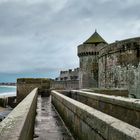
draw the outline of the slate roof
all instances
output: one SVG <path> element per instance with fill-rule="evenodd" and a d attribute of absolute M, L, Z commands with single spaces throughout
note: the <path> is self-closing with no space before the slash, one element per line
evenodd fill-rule
<path fill-rule="evenodd" d="M 108 43 L 97 33 L 96 29 L 94 33 L 89 39 L 88 39 L 83 43 L 86 44 L 93 44 L 104 43 Z"/>

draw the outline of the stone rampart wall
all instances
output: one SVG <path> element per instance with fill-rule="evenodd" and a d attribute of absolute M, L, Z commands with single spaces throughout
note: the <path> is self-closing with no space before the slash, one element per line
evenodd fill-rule
<path fill-rule="evenodd" d="M 71 98 L 81 102 L 96 109 L 112 116 L 130 124 L 136 127 L 140 128 L 140 100 L 136 99 L 127 98 L 123 97 L 119 97 L 113 96 L 103 95 L 95 93 L 89 92 L 78 91 L 74 90 L 76 91 L 71 91 L 69 95 Z"/>
<path fill-rule="evenodd" d="M 115 42 L 115 43 L 110 44 L 102 49 L 100 50 L 99 55 L 99 87 L 102 88 L 121 88 L 128 89 L 129 91 L 130 96 L 132 96 L 136 98 L 140 98 L 140 54 L 140 38 L 131 38 L 133 39 L 129 39 Z"/>
<path fill-rule="evenodd" d="M 128 94 L 128 90 L 122 89 L 116 89 L 110 88 L 112 89 L 102 88 L 94 88 L 90 89 L 80 89 L 83 91 L 96 93 L 108 95 L 120 96 L 124 97 L 128 97 L 129 93 Z"/>
<path fill-rule="evenodd" d="M 47 91 L 47 89 L 50 89 L 50 81 L 49 79 L 37 78 L 19 78 L 21 79 L 17 79 L 17 101 L 18 103 L 24 99 L 34 88 L 39 88 L 39 92 L 44 92 L 45 94 L 45 91 L 47 95 L 48 94 Z"/>
<path fill-rule="evenodd" d="M 79 89 L 79 80 L 70 80 L 68 81 L 52 81 L 51 84 L 51 88 L 53 89 L 62 90 L 66 90 Z"/>
<path fill-rule="evenodd" d="M 101 112 L 84 104 L 63 95 L 55 91 L 52 91 L 51 96 L 52 94 L 52 102 L 64 121 L 69 128 L 71 132 L 72 132 L 76 139 L 83 140 L 130 140 L 139 140 L 140 138 L 140 129 L 137 128 L 124 122 L 117 119 Z"/>
<path fill-rule="evenodd" d="M 36 88 L 21 102 L 17 105 L 14 109 L 0 124 L 0 140 L 29 140 L 33 139 L 34 124 L 36 112 L 37 96 L 37 88 Z"/>
<path fill-rule="evenodd" d="M 99 53 L 99 57 L 101 57 L 105 55 L 107 55 L 113 53 L 120 52 L 121 51 L 122 52 L 128 49 L 130 50 L 134 50 L 138 48 L 139 48 L 140 38 L 140 37 L 136 37 L 138 38 L 132 38 L 119 41 L 117 41 L 113 43 L 106 45 L 100 49 Z"/>
<path fill-rule="evenodd" d="M 97 45 L 93 44 L 83 44 L 78 46 L 78 55 L 79 57 L 83 56 L 92 55 L 96 55 L 94 54 L 98 55 L 99 50 L 106 44 L 103 43 L 101 43 Z"/>

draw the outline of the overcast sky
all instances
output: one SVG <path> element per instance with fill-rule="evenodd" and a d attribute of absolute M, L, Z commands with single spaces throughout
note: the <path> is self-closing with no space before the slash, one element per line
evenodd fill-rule
<path fill-rule="evenodd" d="M 82 43 L 90 37 L 94 32 L 96 27 L 99 34 L 109 43 L 113 42 L 116 40 L 120 40 L 132 37 L 140 36 L 140 0 L 0 0 L 0 81 L 16 81 L 16 78 L 21 77 L 56 77 L 59 73 L 60 70 L 66 70 L 64 69 L 74 68 L 79 66 L 79 61 L 77 55 L 77 46 Z"/>

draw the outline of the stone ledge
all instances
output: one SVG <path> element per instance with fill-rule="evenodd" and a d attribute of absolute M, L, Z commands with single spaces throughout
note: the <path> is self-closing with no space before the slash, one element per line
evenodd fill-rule
<path fill-rule="evenodd" d="M 140 37 L 134 37 L 136 38 L 131 38 L 123 40 L 117 41 L 113 43 L 109 44 L 106 46 L 104 46 L 101 50 L 100 48 L 99 59 L 105 56 L 106 55 L 110 54 L 108 53 L 113 53 L 120 52 L 121 49 L 122 51 L 123 45 L 125 45 L 129 43 L 133 44 L 131 43 L 137 43 L 138 46 L 140 42 Z M 136 46 L 134 45 L 132 46 L 128 49 L 135 50 L 136 48 Z"/>
<path fill-rule="evenodd" d="M 38 89 L 36 88 L 19 104 L 17 106 L 0 124 L 0 139 L 3 140 L 24 140 L 31 139 L 33 136 L 33 130 L 35 114 L 36 109 L 37 95 L 37 91 Z"/>
<path fill-rule="evenodd" d="M 113 104 L 125 107 L 125 108 L 129 108 L 134 109 L 140 111 L 140 99 L 127 98 L 118 96 L 113 96 L 112 94 L 112 96 L 100 94 L 91 92 L 85 92 L 78 90 L 80 91 L 76 90 L 73 90 L 70 92 L 74 93 L 78 93 L 80 95 L 91 98 L 105 102 L 112 104 Z"/>
<path fill-rule="evenodd" d="M 59 93 L 55 91 L 52 91 L 52 99 L 55 106 L 58 110 L 59 113 L 59 109 L 63 114 L 67 114 L 70 112 L 75 115 L 79 119 L 78 123 L 82 124 L 83 122 L 86 124 L 86 128 L 89 127 L 88 129 L 93 130 L 89 132 L 86 133 L 90 133 L 89 135 L 93 136 L 93 131 L 99 135 L 104 139 L 109 140 L 139 140 L 140 138 L 140 129 L 137 128 L 124 122 L 117 119 L 99 111 L 88 106 L 84 104 L 74 100 Z M 74 124 L 76 123 L 72 124 L 75 125 L 76 129 L 77 130 L 81 131 L 79 127 L 79 124 Z M 68 119 L 69 119 L 70 122 L 73 118 L 69 118 L 74 115 L 70 115 Z M 63 119 L 67 119 L 65 117 L 60 114 L 61 115 Z M 68 112 L 65 110 L 69 110 Z M 88 139 L 92 139 L 91 137 Z M 62 107 L 63 109 L 60 108 Z"/>
<path fill-rule="evenodd" d="M 113 96 L 111 95 L 117 96 L 128 97 L 128 93 L 129 94 L 127 89 L 125 89 L 121 88 L 123 89 L 119 88 L 118 89 L 114 88 L 109 89 L 107 88 L 93 88 L 89 89 L 81 89 L 81 91 L 88 92 L 98 93 L 104 95 L 109 95 Z"/>

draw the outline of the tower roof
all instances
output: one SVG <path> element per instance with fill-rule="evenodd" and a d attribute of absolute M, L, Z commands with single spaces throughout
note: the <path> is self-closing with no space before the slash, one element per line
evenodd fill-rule
<path fill-rule="evenodd" d="M 97 33 L 96 29 L 94 33 L 89 39 L 88 39 L 83 43 L 86 44 L 93 44 L 104 43 L 108 43 Z"/>

